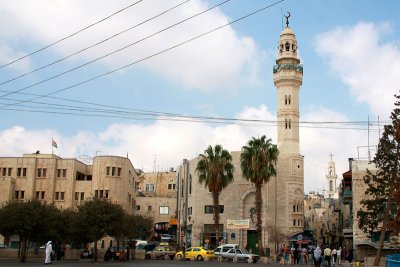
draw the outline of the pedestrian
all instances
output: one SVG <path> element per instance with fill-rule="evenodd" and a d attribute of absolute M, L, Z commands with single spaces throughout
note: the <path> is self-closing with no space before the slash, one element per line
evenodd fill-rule
<path fill-rule="evenodd" d="M 185 261 L 186 259 L 186 252 L 185 254 L 186 250 L 186 244 L 187 243 L 183 242 L 182 249 L 182 256 L 183 254 L 182 260 Z"/>
<path fill-rule="evenodd" d="M 324 259 L 326 262 L 328 267 L 331 267 L 331 261 L 330 263 L 331 259 L 332 251 L 329 247 L 330 246 L 327 246 L 324 251 Z"/>
<path fill-rule="evenodd" d="M 339 249 L 338 248 L 337 253 L 338 265 L 341 265 L 341 261 L 342 249 L 340 246 Z"/>
<path fill-rule="evenodd" d="M 48 241 L 45 247 L 45 264 L 48 265 L 46 264 L 51 264 L 51 256 L 53 251 L 52 248 L 52 241 Z"/>
<path fill-rule="evenodd" d="M 332 261 L 333 265 L 335 265 L 337 261 L 337 251 L 335 247 L 332 251 Z"/>
<path fill-rule="evenodd" d="M 317 245 L 316 249 L 315 249 L 313 254 L 314 260 L 314 265 L 315 267 L 319 267 L 321 266 L 322 256 L 322 252 L 319 246 Z"/>
<path fill-rule="evenodd" d="M 307 248 L 303 247 L 301 250 L 302 261 L 301 262 L 305 264 L 308 264 L 308 252 Z"/>
<path fill-rule="evenodd" d="M 352 263 L 353 259 L 353 248 L 350 247 L 348 250 L 348 254 L 347 259 L 349 263 Z"/>

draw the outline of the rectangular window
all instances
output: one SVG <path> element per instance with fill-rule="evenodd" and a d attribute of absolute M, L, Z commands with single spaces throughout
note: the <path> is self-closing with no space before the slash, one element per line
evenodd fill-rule
<path fill-rule="evenodd" d="M 108 199 L 109 197 L 109 191 L 107 190 L 105 190 L 105 196 L 104 197 Z"/>
<path fill-rule="evenodd" d="M 36 191 L 36 193 L 35 198 L 38 199 L 39 199 L 40 192 L 38 191 Z"/>
<path fill-rule="evenodd" d="M 6 176 L 6 168 L 3 168 L 2 171 L 2 176 Z"/>
<path fill-rule="evenodd" d="M 213 212 L 213 206 L 211 205 L 206 205 L 205 208 L 205 214 L 212 214 Z M 224 205 L 219 205 L 220 212 L 221 214 L 224 213 Z"/>
<path fill-rule="evenodd" d="M 24 199 L 24 193 L 26 192 L 22 191 L 20 193 L 20 199 Z"/>
<path fill-rule="evenodd" d="M 152 210 L 152 206 L 150 204 L 148 207 L 148 212 L 151 212 Z"/>
<path fill-rule="evenodd" d="M 79 199 L 79 192 L 75 192 L 75 201 L 78 201 Z"/>
<path fill-rule="evenodd" d="M 92 179 L 92 175 L 87 175 L 86 178 L 87 181 L 91 181 Z"/>
<path fill-rule="evenodd" d="M 23 168 L 17 168 L 17 176 L 20 177 L 21 177 L 22 169 Z"/>
<path fill-rule="evenodd" d="M 160 206 L 159 209 L 160 214 L 169 214 L 169 207 L 167 206 Z"/>
<path fill-rule="evenodd" d="M 66 176 L 67 170 L 65 169 L 61 170 L 63 171 L 63 175 L 62 175 L 64 179 Z"/>
<path fill-rule="evenodd" d="M 60 192 L 60 200 L 64 200 L 65 192 Z"/>
<path fill-rule="evenodd" d="M 27 173 L 27 168 L 23 168 L 23 177 L 26 177 Z"/>
<path fill-rule="evenodd" d="M 140 205 L 136 205 L 136 210 L 140 211 Z"/>
<path fill-rule="evenodd" d="M 55 200 L 59 200 L 59 192 L 56 192 Z"/>
<path fill-rule="evenodd" d="M 57 177 L 60 178 L 61 176 L 61 169 L 57 169 Z"/>
<path fill-rule="evenodd" d="M 153 192 L 154 190 L 154 184 L 146 184 L 145 187 L 145 191 L 148 192 Z"/>
<path fill-rule="evenodd" d="M 8 168 L 8 176 L 12 176 L 12 168 Z"/>
<path fill-rule="evenodd" d="M 19 191 L 15 191 L 15 199 L 19 199 Z"/>
<path fill-rule="evenodd" d="M 176 188 L 176 184 L 175 183 L 171 183 L 169 184 L 168 185 L 168 190 L 175 190 Z"/>
<path fill-rule="evenodd" d="M 41 199 L 43 200 L 45 197 L 45 191 L 41 191 Z"/>
<path fill-rule="evenodd" d="M 44 177 L 48 176 L 47 175 L 47 169 L 46 168 L 42 169 L 43 178 Z"/>
<path fill-rule="evenodd" d="M 95 198 L 98 198 L 98 190 L 95 190 Z"/>
<path fill-rule="evenodd" d="M 116 174 L 116 167 L 112 167 L 112 176 L 115 176 Z"/>
<path fill-rule="evenodd" d="M 80 195 L 80 200 L 83 201 L 84 199 L 84 192 L 81 192 Z"/>
<path fill-rule="evenodd" d="M 192 207 L 189 207 L 188 210 L 188 215 L 192 215 Z"/>
<path fill-rule="evenodd" d="M 102 198 L 103 198 L 103 190 L 99 190 L 100 192 L 100 193 L 99 197 Z"/>
<path fill-rule="evenodd" d="M 106 175 L 110 175 L 110 167 L 106 167 Z"/>
<path fill-rule="evenodd" d="M 41 177 L 41 172 L 42 174 L 41 170 L 42 171 L 41 169 L 37 169 L 37 177 Z"/>
<path fill-rule="evenodd" d="M 84 181 L 85 179 L 85 175 L 82 173 L 78 171 L 76 173 L 76 180 L 79 181 Z"/>
<path fill-rule="evenodd" d="M 121 176 L 121 168 L 118 168 L 118 176 Z"/>

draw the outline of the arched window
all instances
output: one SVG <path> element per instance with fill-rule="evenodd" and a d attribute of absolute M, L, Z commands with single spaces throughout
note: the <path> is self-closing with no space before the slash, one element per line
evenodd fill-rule
<path fill-rule="evenodd" d="M 293 212 L 295 212 L 295 209 L 296 205 L 294 203 L 293 208 Z"/>
<path fill-rule="evenodd" d="M 288 129 L 288 121 L 289 120 L 285 119 L 285 129 Z"/>
<path fill-rule="evenodd" d="M 329 190 L 332 191 L 333 191 L 333 183 L 332 179 L 329 183 Z"/>
<path fill-rule="evenodd" d="M 288 126 L 289 129 L 291 129 L 291 119 L 289 119 Z"/>
<path fill-rule="evenodd" d="M 291 95 L 289 95 L 288 98 L 288 104 L 291 105 Z"/>
<path fill-rule="evenodd" d="M 285 105 L 289 104 L 288 103 L 288 98 L 286 94 L 285 96 Z"/>
<path fill-rule="evenodd" d="M 290 50 L 290 45 L 287 41 L 285 44 L 285 50 L 288 51 Z"/>

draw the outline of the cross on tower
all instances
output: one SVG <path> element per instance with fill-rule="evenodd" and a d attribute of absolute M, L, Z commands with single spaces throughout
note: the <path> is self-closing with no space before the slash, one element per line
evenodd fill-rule
<path fill-rule="evenodd" d="M 333 155 L 331 152 L 329 155 L 331 159 L 332 162 Z"/>

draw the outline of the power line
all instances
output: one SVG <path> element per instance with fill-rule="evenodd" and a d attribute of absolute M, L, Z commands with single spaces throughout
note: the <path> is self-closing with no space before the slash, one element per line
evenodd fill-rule
<path fill-rule="evenodd" d="M 236 119 L 220 117 L 199 116 L 165 113 L 150 111 L 140 111 L 130 112 L 118 110 L 100 109 L 96 109 L 83 107 L 37 102 L 31 102 L 34 103 L 40 104 L 48 106 L 38 106 L 20 105 L 21 107 L 32 108 L 30 109 L 4 109 L 15 111 L 67 115 L 73 115 L 81 117 L 91 117 L 112 118 L 116 118 L 134 120 L 158 120 L 184 122 L 204 122 L 216 124 L 233 124 L 245 126 L 279 126 L 284 125 L 284 121 L 251 119 Z M 327 129 L 348 130 L 368 130 L 368 128 L 354 127 L 357 126 L 362 126 L 368 123 L 365 121 L 339 121 L 335 122 L 329 121 L 307 121 L 303 122 L 301 121 L 292 127 Z M 51 109 L 49 111 L 45 109 Z"/>
<path fill-rule="evenodd" d="M 35 86 L 49 81 L 74 71 L 91 64 L 112 55 L 124 50 L 130 47 L 150 38 L 167 30 L 185 22 L 198 16 L 209 11 L 218 7 L 230 1 L 231 0 L 226 0 L 222 2 L 196 14 L 158 31 L 143 38 L 127 45 L 111 52 L 80 65 L 45 79 L 30 85 L 24 87 L 4 95 L 0 96 L 0 98 L 18 92 L 31 88 Z"/>
<path fill-rule="evenodd" d="M 75 32 L 56 41 L 45 46 L 26 55 L 16 59 L 12 61 L 0 66 L 0 69 L 4 67 L 8 66 L 23 59 L 33 55 L 42 51 L 59 43 L 76 35 L 100 23 L 118 14 L 125 10 L 130 8 L 143 1 L 144 0 L 140 0 L 123 8 L 100 20 L 85 27 Z"/>
<path fill-rule="evenodd" d="M 217 27 L 213 29 L 191 38 L 172 46 L 168 48 L 155 53 L 118 68 L 101 74 L 75 84 L 69 86 L 38 97 L 27 100 L 20 101 L 13 104 L 3 105 L 0 109 L 4 109 L 4 108 L 12 105 L 16 105 L 38 99 L 58 93 L 78 86 L 92 81 L 105 76 L 109 75 L 113 73 L 129 67 L 136 64 L 154 57 L 176 48 L 207 35 L 221 29 L 240 21 L 248 17 L 249 17 L 278 4 L 286 0 L 280 0 L 274 3 L 259 9 L 237 19 Z M 14 91 L 14 93 L 21 91 L 23 89 L 19 89 L 21 90 Z M 226 2 L 230 0 L 224 1 Z"/>
<path fill-rule="evenodd" d="M 178 7 L 192 0 L 187 0 L 185 1 L 180 3 L 156 15 L 137 24 L 124 30 L 110 36 L 98 42 L 86 47 L 71 54 L 62 58 L 42 66 L 37 68 L 33 70 L 22 74 L 13 78 L 4 81 L 0 83 L 0 86 L 16 80 L 23 77 L 56 64 L 74 56 L 92 48 L 97 46 L 110 40 L 139 26 L 144 24 L 169 12 Z M 7 94 L 0 97 L 6 96 L 9 95 Z"/>

